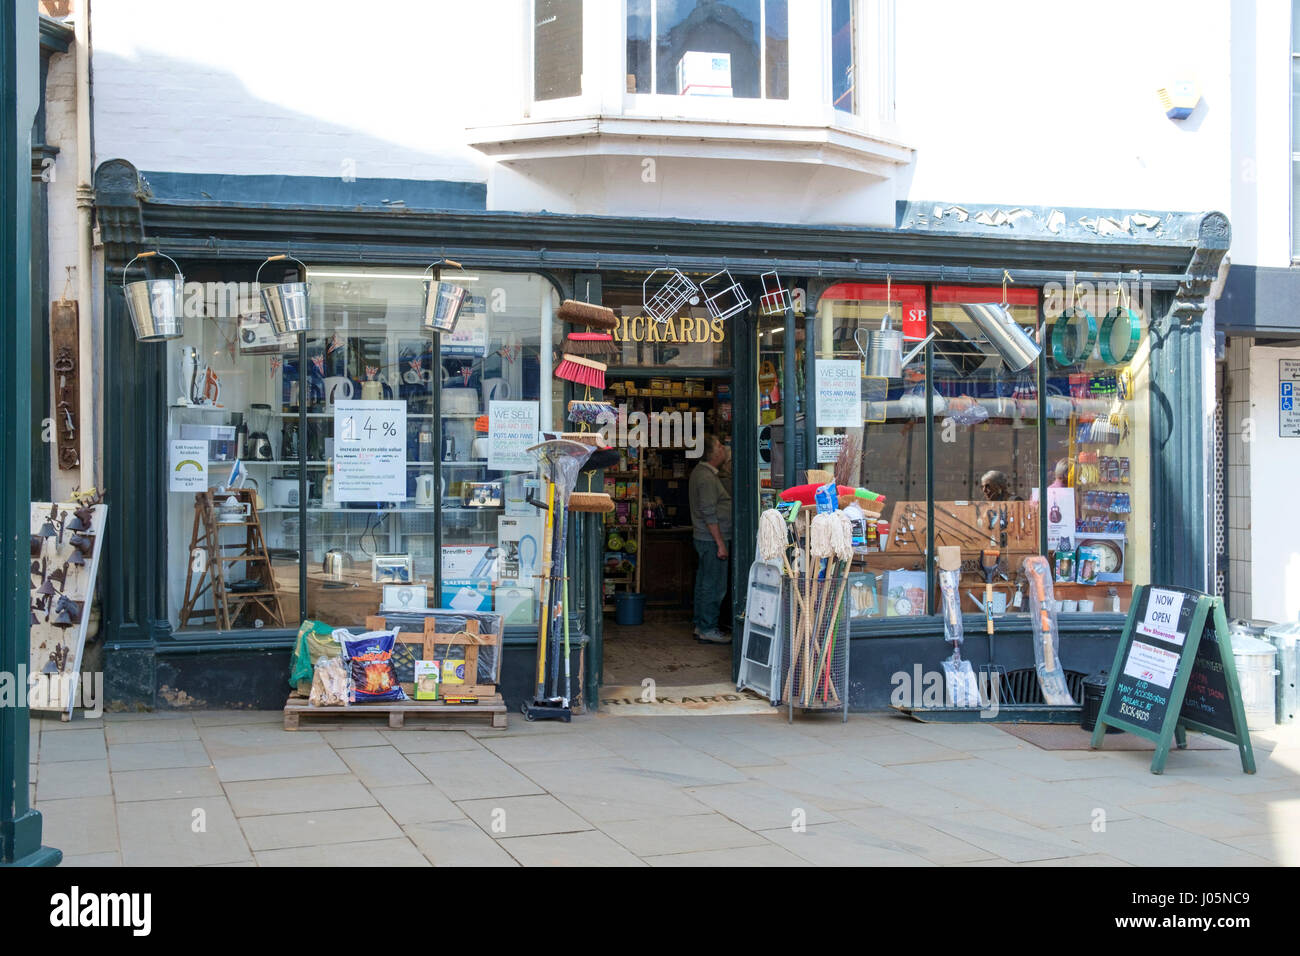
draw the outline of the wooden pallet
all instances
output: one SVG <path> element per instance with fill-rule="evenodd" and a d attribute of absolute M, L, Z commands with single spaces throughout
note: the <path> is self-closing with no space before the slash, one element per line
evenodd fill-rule
<path fill-rule="evenodd" d="M 407 700 L 387 704 L 371 703 L 346 706 L 311 706 L 306 697 L 291 696 L 284 707 L 284 730 L 289 731 L 299 730 L 302 720 L 314 730 L 349 729 L 370 726 L 381 720 L 391 729 L 459 730 L 487 719 L 491 729 L 505 730 L 507 726 L 507 709 L 501 696 L 496 694 L 489 698 L 481 698 L 478 704 L 449 704 L 441 700 L 427 701 Z"/>

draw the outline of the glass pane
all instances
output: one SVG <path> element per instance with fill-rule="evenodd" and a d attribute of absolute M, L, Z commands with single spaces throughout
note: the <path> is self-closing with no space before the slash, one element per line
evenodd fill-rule
<path fill-rule="evenodd" d="M 1081 302 L 1076 318 L 1061 318 L 1062 305 L 1047 305 L 1050 359 L 1048 366 L 1048 546 L 1057 571 L 1056 599 L 1089 603 L 1095 611 L 1127 610 L 1133 584 L 1149 583 L 1149 552 L 1145 540 L 1135 530 L 1150 527 L 1147 399 L 1148 370 L 1145 307 L 1134 290 L 1122 301 L 1117 286 Z M 1136 323 L 1132 322 L 1122 306 L 1131 307 Z"/>
<path fill-rule="evenodd" d="M 835 108 L 853 113 L 858 113 L 856 54 L 857 44 L 857 21 L 856 17 L 857 3 L 853 0 L 832 0 L 831 45 L 831 102 Z"/>
<path fill-rule="evenodd" d="M 882 504 L 861 500 L 865 515 L 852 578 L 854 616 L 867 618 L 923 615 L 927 613 L 926 534 L 926 445 L 923 353 L 910 354 L 925 334 L 925 296 L 923 287 L 843 282 L 826 290 L 818 306 L 818 358 L 857 361 L 863 371 L 898 373 L 861 377 L 862 423 L 860 428 L 819 428 L 819 458 L 838 458 L 834 463 L 823 462 L 816 467 L 833 469 L 842 482 L 886 497 Z M 868 368 L 858 342 L 866 349 L 883 349 L 882 321 L 889 316 L 889 329 L 904 339 L 893 338 L 900 369 Z M 845 442 L 838 448 L 824 442 Z"/>
<path fill-rule="evenodd" d="M 582 0 L 534 0 L 534 98 L 539 101 L 579 95 L 581 90 L 583 40 L 582 27 Z"/>
<path fill-rule="evenodd" d="M 755 98 L 761 95 L 760 0 L 657 0 L 657 93 Z"/>
<path fill-rule="evenodd" d="M 167 490 L 169 563 L 167 569 L 169 621 L 181 631 L 297 627 L 299 620 L 298 556 L 301 530 L 296 507 L 286 503 L 298 490 L 297 480 L 285 481 L 278 476 L 296 472 L 296 451 L 290 447 L 287 465 L 282 424 L 290 405 L 290 383 L 297 383 L 297 339 L 278 340 L 269 328 L 249 271 L 191 268 L 187 290 L 183 340 L 167 344 L 168 420 Z M 263 282 L 282 281 L 270 266 L 261 273 Z"/>
<path fill-rule="evenodd" d="M 1292 216 L 1293 220 L 1292 233 L 1293 257 L 1300 258 L 1300 162 L 1293 161 L 1292 208 Z"/>
<path fill-rule="evenodd" d="M 766 99 L 789 99 L 789 61 L 788 0 L 765 0 Z"/>
<path fill-rule="evenodd" d="M 651 60 L 651 9 L 653 0 L 627 0 L 627 64 L 626 91 L 630 93 L 652 93 Z"/>
<path fill-rule="evenodd" d="M 986 584 L 978 568 L 982 551 L 995 549 L 1000 553 L 991 596 L 995 613 L 1027 613 L 1021 567 L 1024 557 L 1040 552 L 1037 519 L 1040 482 L 1037 407 L 1036 365 L 1018 373 L 1012 373 L 974 318 L 970 305 L 1001 302 L 1002 290 L 936 289 L 933 297 L 935 442 L 934 449 L 934 513 L 936 546 L 960 546 L 964 569 L 961 581 L 962 609 L 968 613 L 980 613 Z M 1033 335 L 1037 313 L 1034 292 L 1016 289 L 1008 312 L 1025 333 Z"/>
<path fill-rule="evenodd" d="M 1300 153 L 1300 56 L 1292 56 L 1292 149 L 1293 153 Z"/>
<path fill-rule="evenodd" d="M 758 441 L 758 474 L 759 504 L 761 509 L 775 507 L 777 493 L 794 482 L 787 481 L 785 463 L 787 456 L 784 438 L 784 417 L 786 406 L 783 394 L 785 358 L 784 348 L 785 320 L 783 315 L 772 316 L 760 315 L 757 320 L 758 378 L 758 397 L 757 414 L 760 430 Z"/>

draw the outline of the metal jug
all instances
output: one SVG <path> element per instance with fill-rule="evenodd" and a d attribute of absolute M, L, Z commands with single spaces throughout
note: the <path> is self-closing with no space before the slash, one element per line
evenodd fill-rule
<path fill-rule="evenodd" d="M 892 328 L 892 318 L 886 313 L 878 330 L 860 327 L 854 331 L 854 341 L 866 361 L 864 375 L 873 377 L 896 378 L 901 377 L 903 367 L 913 359 L 935 335 L 932 331 L 907 354 L 903 354 L 904 340 L 903 331 Z M 858 335 L 865 331 L 869 335 L 865 349 Z"/>

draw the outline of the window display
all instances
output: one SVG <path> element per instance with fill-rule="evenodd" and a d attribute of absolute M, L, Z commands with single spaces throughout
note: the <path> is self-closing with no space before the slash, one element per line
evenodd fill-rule
<path fill-rule="evenodd" d="M 503 530 L 511 492 L 532 469 L 491 455 L 491 421 L 500 408 L 524 408 L 527 441 L 557 417 L 558 389 L 541 371 L 553 352 L 540 338 L 558 299 L 538 275 L 443 271 L 470 290 L 455 330 L 436 339 L 420 333 L 424 276 L 418 268 L 310 267 L 311 332 L 281 339 L 265 328 L 256 301 L 249 301 L 237 319 L 187 322 L 187 337 L 176 355 L 169 427 L 173 445 L 188 441 L 207 475 L 170 494 L 173 624 L 181 629 L 295 627 L 303 615 L 341 626 L 359 625 L 382 606 L 385 584 L 424 588 L 427 605 L 491 612 L 503 583 L 512 608 L 533 606 L 516 592 L 530 588 L 532 571 L 520 571 L 517 546 L 508 569 L 497 558 L 530 514 L 514 516 Z"/>

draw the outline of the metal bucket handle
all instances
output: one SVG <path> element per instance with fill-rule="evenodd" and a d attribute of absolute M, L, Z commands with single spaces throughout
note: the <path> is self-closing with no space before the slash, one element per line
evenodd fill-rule
<path fill-rule="evenodd" d="M 260 271 L 270 262 L 288 259 L 296 263 L 301 267 L 302 273 L 302 279 L 305 283 L 307 276 L 307 267 L 302 261 L 288 254 L 278 254 L 267 258 L 259 267 L 255 276 L 255 283 L 260 289 Z"/>
<path fill-rule="evenodd" d="M 463 271 L 464 267 L 460 262 L 446 258 L 442 258 L 430 264 L 424 271 L 422 277 L 427 275 L 430 271 L 437 267 L 444 265 L 449 265 L 454 267 Z M 441 281 L 441 269 L 439 269 L 439 276 L 433 277 L 433 281 Z"/>
<path fill-rule="evenodd" d="M 161 256 L 171 262 L 176 270 L 176 274 L 172 279 L 183 279 L 183 275 L 178 263 L 175 260 L 159 251 L 146 251 L 138 254 L 129 261 L 123 270 L 123 285 L 126 286 L 126 278 L 130 267 L 136 260 L 146 258 L 157 256 Z"/>

